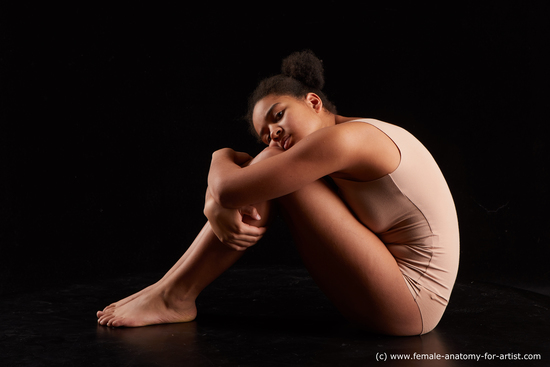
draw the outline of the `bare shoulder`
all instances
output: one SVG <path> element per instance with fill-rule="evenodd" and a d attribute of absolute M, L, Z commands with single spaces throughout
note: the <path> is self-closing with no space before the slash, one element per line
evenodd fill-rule
<path fill-rule="evenodd" d="M 319 131 L 323 138 L 339 141 L 342 144 L 346 145 L 350 144 L 354 147 L 357 148 L 356 144 L 365 148 L 382 148 L 378 145 L 384 145 L 390 143 L 394 145 L 390 138 L 378 128 L 364 121 L 358 121 L 354 120 L 334 125 L 326 128 Z"/>
<path fill-rule="evenodd" d="M 333 131 L 328 130 L 324 133 L 332 135 L 336 142 L 339 151 L 349 159 L 350 164 L 345 170 L 335 173 L 334 177 L 360 181 L 370 181 L 381 177 L 392 172 L 399 166 L 400 160 L 400 153 L 398 148 L 395 144 L 386 134 L 376 127 L 368 123 L 365 121 L 349 121 L 330 127 Z"/>

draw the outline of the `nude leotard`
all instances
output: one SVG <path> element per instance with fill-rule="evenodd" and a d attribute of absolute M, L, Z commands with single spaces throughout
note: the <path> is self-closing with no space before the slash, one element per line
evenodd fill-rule
<path fill-rule="evenodd" d="M 374 181 L 364 182 L 357 182 L 341 179 L 334 179 L 341 196 L 363 224 L 376 234 L 384 242 L 396 261 L 421 313 L 423 327 L 422 334 L 429 332 L 438 324 L 448 303 L 458 270 L 459 256 L 459 233 L 457 216 L 452 196 L 445 180 L 437 164 L 426 148 L 411 134 L 398 126 L 372 119 L 359 120 L 372 125 L 387 135 L 397 146 L 401 155 L 400 164 L 394 172 Z"/>

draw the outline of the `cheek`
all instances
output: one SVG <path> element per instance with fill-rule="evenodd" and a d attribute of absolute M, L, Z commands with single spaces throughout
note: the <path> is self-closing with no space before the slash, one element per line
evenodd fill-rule
<path fill-rule="evenodd" d="M 295 133 L 301 137 L 302 138 L 303 138 L 308 135 L 315 131 L 315 128 L 316 124 L 312 121 L 310 116 L 304 116 L 301 120 L 297 122 L 294 128 Z"/>

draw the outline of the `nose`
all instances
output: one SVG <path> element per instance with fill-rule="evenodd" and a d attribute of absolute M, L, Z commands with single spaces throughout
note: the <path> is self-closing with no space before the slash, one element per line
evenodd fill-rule
<path fill-rule="evenodd" d="M 280 138 L 282 134 L 282 128 L 280 127 L 276 127 L 272 130 L 271 134 L 271 138 L 272 140 L 276 140 Z"/>

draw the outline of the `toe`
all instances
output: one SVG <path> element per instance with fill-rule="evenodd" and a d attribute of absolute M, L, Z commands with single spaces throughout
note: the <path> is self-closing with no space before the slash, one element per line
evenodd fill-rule
<path fill-rule="evenodd" d="M 111 315 L 115 312 L 115 308 L 110 308 L 106 309 L 102 311 L 100 311 L 104 317 L 105 314 L 106 315 Z"/>
<path fill-rule="evenodd" d="M 101 312 L 107 313 L 108 312 L 114 309 L 115 307 L 115 305 L 113 304 L 110 305 L 105 307 Z"/>
<path fill-rule="evenodd" d="M 110 320 L 115 316 L 113 315 L 103 315 L 99 320 L 99 324 L 102 325 L 107 325 Z"/>
<path fill-rule="evenodd" d="M 112 318 L 108 320 L 106 325 L 109 327 L 113 327 L 117 326 L 118 322 L 119 323 L 117 318 L 115 317 Z"/>

